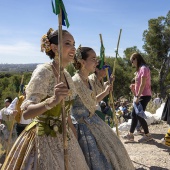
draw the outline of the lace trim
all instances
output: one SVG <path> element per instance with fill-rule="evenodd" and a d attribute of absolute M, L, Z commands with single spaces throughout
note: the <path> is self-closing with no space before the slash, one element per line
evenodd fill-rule
<path fill-rule="evenodd" d="M 90 75 L 89 78 L 90 82 L 93 84 L 96 95 L 97 95 L 103 92 L 104 90 L 104 84 L 100 82 L 97 78 L 97 77 L 94 73 Z"/>
<path fill-rule="evenodd" d="M 73 76 L 74 85 L 75 85 L 77 92 L 77 93 L 81 99 L 86 108 L 88 109 L 91 115 L 93 115 L 96 109 L 96 102 L 97 104 L 96 96 L 94 92 L 94 91 L 91 90 L 87 88 L 87 87 L 83 82 L 78 74 L 75 74 L 75 76 Z M 90 83 L 92 87 L 93 90 L 94 88 L 93 84 Z"/>
<path fill-rule="evenodd" d="M 30 104 L 35 103 L 35 104 L 38 103 L 48 96 L 52 96 L 54 92 L 54 86 L 57 84 L 56 79 L 54 74 L 50 63 L 46 63 L 44 64 L 38 65 L 36 69 L 35 69 L 33 73 L 30 81 L 26 89 L 26 93 L 27 95 L 25 101 L 22 103 L 21 108 L 22 110 L 28 107 Z M 68 101 L 71 100 L 75 98 L 75 89 L 73 81 L 69 73 L 65 70 L 64 69 L 64 73 L 70 88 L 70 95 L 64 100 Z"/>

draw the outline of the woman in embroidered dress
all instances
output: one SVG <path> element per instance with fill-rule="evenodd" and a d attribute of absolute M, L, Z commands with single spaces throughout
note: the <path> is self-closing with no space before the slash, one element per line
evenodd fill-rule
<path fill-rule="evenodd" d="M 106 77 L 106 72 L 105 67 L 102 67 L 106 65 L 103 64 L 101 69 L 100 67 L 101 63 L 101 61 L 100 59 L 96 67 L 95 72 L 91 74 L 88 78 L 89 78 L 96 88 L 95 90 L 95 94 L 97 95 L 101 93 L 105 90 L 105 86 L 106 82 L 105 83 L 101 80 L 104 80 L 102 79 Z"/>
<path fill-rule="evenodd" d="M 109 126 L 103 121 L 95 114 L 96 107 L 96 103 L 100 101 L 104 96 L 108 95 L 111 87 L 110 85 L 106 86 L 105 90 L 100 94 L 96 96 L 94 90 L 93 84 L 89 82 L 88 77 L 89 73 L 94 72 L 97 64 L 96 54 L 93 49 L 87 47 L 83 47 L 78 49 L 74 60 L 74 66 L 79 72 L 72 77 L 78 94 L 75 99 L 71 112 L 72 115 L 75 119 L 77 121 L 75 125 L 76 129 L 77 129 L 78 139 L 80 146 L 81 147 L 88 165 L 91 170 L 135 170 L 126 150 L 123 145 L 119 139 Z"/>
<path fill-rule="evenodd" d="M 103 79 L 107 76 L 106 73 L 106 69 L 108 69 L 108 73 L 110 73 L 109 69 L 110 67 L 111 66 L 107 65 L 100 60 L 99 61 L 96 67 L 95 72 L 96 73 L 93 73 L 88 77 L 89 81 L 93 84 L 95 92 L 95 94 L 96 96 L 103 92 L 104 91 L 106 86 L 108 83 L 108 81 L 104 82 L 103 83 Z M 108 105 L 108 96 L 107 96 L 103 99 L 97 104 L 97 108 L 96 113 L 104 122 L 106 118 L 109 119 L 105 122 L 108 122 L 109 125 L 110 123 L 111 118 L 112 120 L 112 112 L 109 106 Z M 102 109 L 101 105 L 103 104 L 101 103 L 105 104 L 105 109 Z M 115 81 L 114 80 L 113 76 L 110 76 L 111 81 Z"/>
<path fill-rule="evenodd" d="M 102 66 L 101 67 L 103 68 L 100 68 L 101 63 L 101 59 L 96 67 L 95 72 L 96 73 L 93 73 L 88 77 L 91 82 L 95 88 L 95 94 L 96 96 L 101 93 L 105 90 L 105 87 L 107 82 L 104 83 L 103 80 L 104 77 L 106 77 L 106 71 L 104 67 L 103 69 L 104 64 L 104 62 Z M 103 113 L 102 112 L 100 105 L 100 103 L 97 103 L 97 109 L 96 113 L 104 122 L 105 120 L 105 116 L 107 116 Z"/>
<path fill-rule="evenodd" d="M 21 107 L 24 111 L 24 118 L 27 119 L 32 118 L 33 122 L 29 125 L 26 128 L 21 134 L 14 145 L 6 159 L 3 165 L 2 170 L 58 170 L 64 170 L 63 140 L 61 126 L 61 107 L 60 100 L 65 99 L 65 104 L 67 108 L 71 105 L 73 99 L 71 95 L 69 97 L 68 93 L 73 93 L 74 87 L 73 82 L 69 74 L 65 69 L 62 78 L 63 82 L 59 82 L 59 73 L 59 65 L 57 57 L 58 45 L 58 31 L 54 31 L 50 29 L 47 34 L 42 37 L 42 51 L 45 51 L 48 56 L 52 59 L 54 59 L 52 63 L 44 64 L 40 65 L 36 68 L 26 89 L 26 98 Z M 67 127 L 69 139 L 68 140 L 68 157 L 69 161 L 68 166 L 69 170 L 77 170 L 81 169 L 85 170 L 89 169 L 85 160 L 84 156 L 74 135 L 71 129 Z M 62 42 L 63 50 L 62 63 L 64 67 L 73 60 L 75 52 L 74 44 L 75 44 L 73 36 L 68 32 L 63 30 L 62 34 L 63 38 Z M 68 125 L 70 120 L 68 119 Z"/>

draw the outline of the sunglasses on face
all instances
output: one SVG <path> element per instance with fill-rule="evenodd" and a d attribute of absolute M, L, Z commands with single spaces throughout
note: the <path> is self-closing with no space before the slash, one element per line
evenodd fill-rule
<path fill-rule="evenodd" d="M 132 64 L 133 62 L 136 58 L 132 58 L 131 61 Z"/>

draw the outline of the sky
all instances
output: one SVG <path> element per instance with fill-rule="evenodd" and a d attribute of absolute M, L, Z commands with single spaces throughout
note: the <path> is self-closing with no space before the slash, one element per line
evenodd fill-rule
<path fill-rule="evenodd" d="M 106 56 L 115 56 L 115 52 L 117 44 L 120 28 L 122 31 L 119 48 L 119 54 L 121 57 L 124 55 L 123 51 L 127 48 L 135 46 L 142 51 L 143 42 L 142 39 L 144 30 L 148 29 L 148 21 L 153 18 L 157 18 L 160 16 L 166 16 L 170 8 L 170 0 L 94 0 L 63 0 L 68 15 L 68 19 L 70 23 L 70 28 L 64 27 L 62 29 L 67 29 L 74 37 L 76 44 L 76 49 L 80 44 L 83 46 L 90 47 L 94 49 L 97 55 L 99 55 L 100 49 L 100 39 L 99 34 L 102 34 L 105 51 Z M 18 64 L 29 63 L 42 63 L 51 61 L 44 53 L 40 52 L 40 41 L 42 36 L 47 33 L 49 28 L 58 29 L 58 20 L 56 15 L 54 15 L 52 11 L 51 0 L 0 0 L 0 63 Z"/>

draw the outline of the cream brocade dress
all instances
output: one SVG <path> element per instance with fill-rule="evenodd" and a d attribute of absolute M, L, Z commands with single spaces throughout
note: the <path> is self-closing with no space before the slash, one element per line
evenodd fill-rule
<path fill-rule="evenodd" d="M 92 74 L 88 77 L 90 81 L 93 86 L 94 88 L 95 86 L 94 91 L 96 95 L 96 96 L 104 91 L 105 89 L 104 83 L 101 81 L 99 81 L 95 73 Z"/>
<path fill-rule="evenodd" d="M 77 95 L 74 101 L 73 108 L 72 106 L 71 112 L 72 116 L 76 119 L 75 126 L 77 130 L 78 140 L 90 170 L 133 170 L 135 169 L 131 160 L 124 146 L 121 141 L 107 124 L 95 114 L 96 106 L 96 101 L 97 101 L 95 93 L 93 84 L 89 81 L 90 89 L 86 86 L 79 75 L 80 74 L 75 74 L 72 78 L 74 82 L 76 89 Z"/>
<path fill-rule="evenodd" d="M 62 134 L 58 132 L 50 131 L 49 125 L 34 121 L 29 125 L 28 125 L 18 138 L 3 165 L 2 170 L 64 170 L 63 140 Z M 27 96 L 24 102 L 21 107 L 23 108 L 27 107 L 30 103 L 38 103 L 44 99 L 48 96 L 53 96 L 54 87 L 56 84 L 56 79 L 50 64 L 43 64 L 38 66 L 35 70 L 27 87 L 26 92 Z M 69 164 L 68 166 L 69 170 L 87 170 L 89 169 L 87 165 L 83 154 L 77 140 L 70 129 L 68 129 L 68 134 L 70 138 L 68 142 L 68 152 Z M 57 116 L 61 121 L 61 115 L 58 111 L 60 106 L 57 105 L 53 110 L 41 115 L 36 119 L 41 120 L 45 120 L 50 117 L 56 118 Z M 71 77 L 68 72 L 64 71 L 65 76 L 67 80 L 69 86 L 73 94 L 74 85 Z M 72 99 L 74 99 L 69 96 L 66 100 Z"/>

